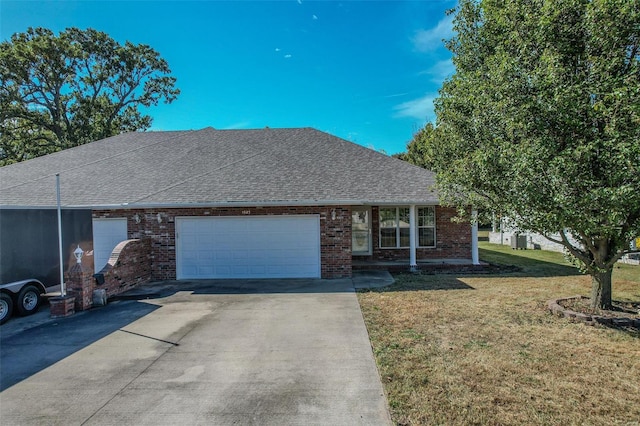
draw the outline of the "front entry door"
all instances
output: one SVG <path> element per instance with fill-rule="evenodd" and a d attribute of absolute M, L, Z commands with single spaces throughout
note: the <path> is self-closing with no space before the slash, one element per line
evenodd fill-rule
<path fill-rule="evenodd" d="M 352 255 L 370 255 L 372 251 L 371 240 L 371 212 L 370 208 L 364 207 L 354 207 L 352 210 Z"/>

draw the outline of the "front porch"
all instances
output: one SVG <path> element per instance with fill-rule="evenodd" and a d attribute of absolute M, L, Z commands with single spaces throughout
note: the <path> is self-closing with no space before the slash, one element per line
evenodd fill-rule
<path fill-rule="evenodd" d="M 377 206 L 353 206 L 351 222 L 352 256 L 352 270 L 387 270 L 391 272 L 418 271 L 461 271 L 468 272 L 486 269 L 486 265 L 480 264 L 477 242 L 477 222 L 465 223 L 453 221 L 457 214 L 455 209 L 438 205 L 426 206 L 413 205 L 403 206 Z"/>
<path fill-rule="evenodd" d="M 480 272 L 486 270 L 490 265 L 485 262 L 480 262 L 475 265 L 472 259 L 452 258 L 447 259 L 417 259 L 416 266 L 412 269 L 423 272 L 436 272 L 440 271 L 453 272 Z M 352 261 L 352 271 L 375 270 L 387 270 L 390 272 L 411 272 L 410 259 L 380 260 L 358 259 L 354 258 Z"/>

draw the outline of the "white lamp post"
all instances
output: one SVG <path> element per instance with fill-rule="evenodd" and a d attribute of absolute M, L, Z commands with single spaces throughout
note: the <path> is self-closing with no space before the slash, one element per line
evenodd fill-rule
<path fill-rule="evenodd" d="M 59 262 L 60 274 L 60 283 L 61 297 L 66 297 L 66 292 L 64 280 L 64 267 L 62 243 L 62 231 L 61 208 L 60 183 L 60 178 L 59 173 L 56 173 L 56 182 L 57 204 L 57 211 L 58 233 Z"/>

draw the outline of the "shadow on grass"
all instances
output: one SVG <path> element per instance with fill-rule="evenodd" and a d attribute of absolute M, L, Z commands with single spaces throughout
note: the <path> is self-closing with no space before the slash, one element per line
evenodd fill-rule
<path fill-rule="evenodd" d="M 624 333 L 632 337 L 640 340 L 640 327 L 632 325 L 624 325 L 614 324 L 600 323 L 601 326 Z"/>
<path fill-rule="evenodd" d="M 402 273 L 400 274 L 394 274 L 395 283 L 387 287 L 359 290 L 359 292 L 386 292 L 409 291 L 426 291 L 459 290 L 474 290 L 476 289 L 458 279 L 452 274 L 408 274 Z"/>
<path fill-rule="evenodd" d="M 578 269 L 571 265 L 567 264 L 560 264 L 555 261 L 544 260 L 544 257 L 555 257 L 562 256 L 557 253 L 553 253 L 537 251 L 506 251 L 505 249 L 497 250 L 482 248 L 479 249 L 480 259 L 497 268 L 496 272 L 488 270 L 488 274 L 503 275 L 506 273 L 512 273 L 519 276 L 528 277 L 572 276 L 582 275 Z"/>

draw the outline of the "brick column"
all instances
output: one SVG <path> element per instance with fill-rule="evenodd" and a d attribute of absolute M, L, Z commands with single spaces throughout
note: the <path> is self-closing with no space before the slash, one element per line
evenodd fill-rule
<path fill-rule="evenodd" d="M 83 267 L 82 264 L 75 263 L 73 266 L 71 266 L 65 275 L 66 287 L 68 295 L 75 297 L 75 310 L 80 311 L 89 309 L 92 305 L 94 285 L 94 279 L 91 271 Z"/>
<path fill-rule="evenodd" d="M 61 318 L 70 316 L 75 313 L 74 304 L 75 298 L 71 296 L 64 297 L 54 297 L 49 299 L 50 307 L 50 314 L 51 318 Z"/>

